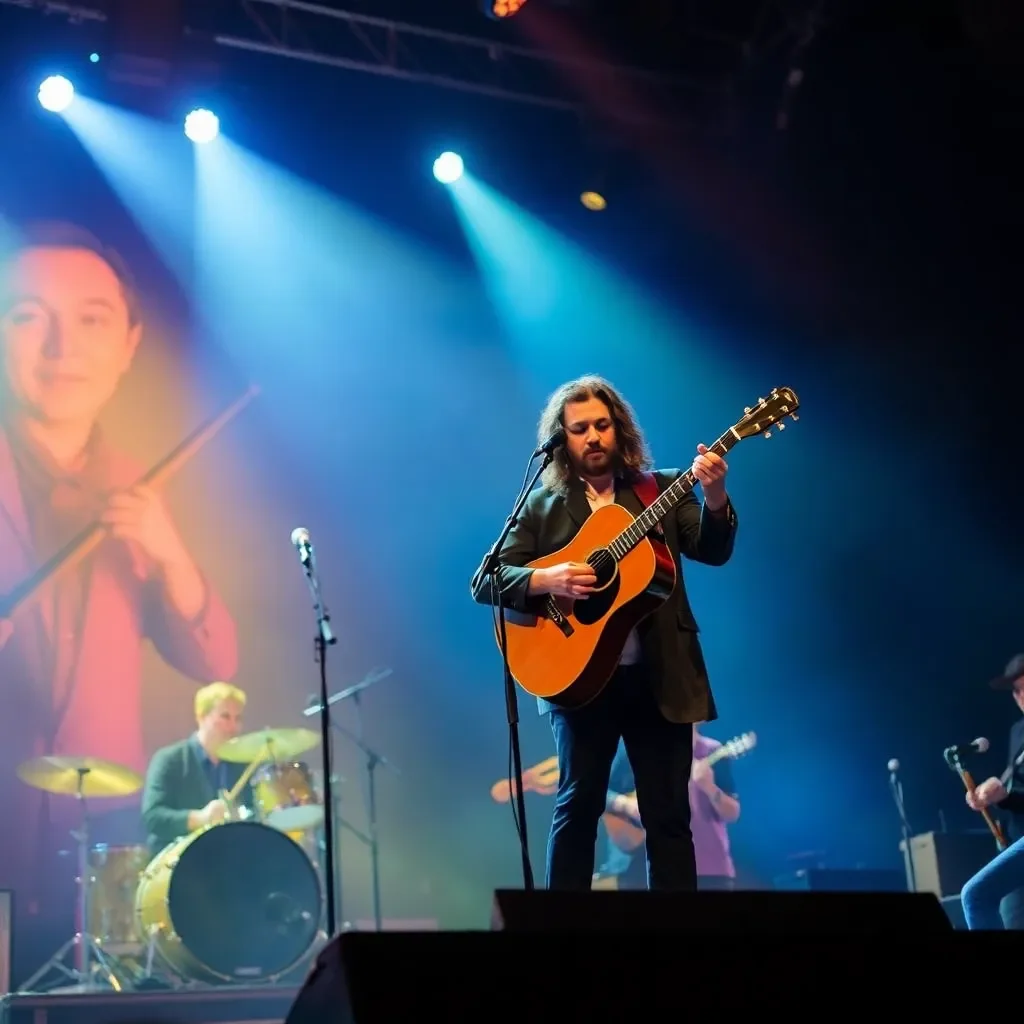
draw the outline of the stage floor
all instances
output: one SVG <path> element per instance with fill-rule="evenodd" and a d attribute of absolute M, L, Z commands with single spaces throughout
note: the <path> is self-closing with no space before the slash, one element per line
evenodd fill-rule
<path fill-rule="evenodd" d="M 6 996 L 0 1002 L 0 1024 L 266 1024 L 282 1024 L 297 995 L 297 986 L 263 986 L 229 987 L 187 991 L 170 991 L 39 994 Z"/>

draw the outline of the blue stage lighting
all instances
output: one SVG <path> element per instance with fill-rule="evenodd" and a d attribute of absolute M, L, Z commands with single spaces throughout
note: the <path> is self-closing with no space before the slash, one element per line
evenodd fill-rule
<path fill-rule="evenodd" d="M 58 75 L 46 78 L 41 84 L 38 91 L 38 98 L 41 105 L 50 112 L 61 113 L 69 107 L 74 98 L 75 90 L 71 82 L 63 76 Z"/>
<path fill-rule="evenodd" d="M 204 144 L 213 141 L 218 135 L 220 126 L 218 117 L 212 112 L 206 109 L 199 108 L 192 111 L 185 117 L 184 128 L 186 137 L 196 144 Z"/>
<path fill-rule="evenodd" d="M 436 179 L 443 184 L 451 184 L 455 182 L 462 176 L 464 169 L 463 159 L 457 154 L 452 152 L 444 152 L 433 163 L 433 172 Z"/>

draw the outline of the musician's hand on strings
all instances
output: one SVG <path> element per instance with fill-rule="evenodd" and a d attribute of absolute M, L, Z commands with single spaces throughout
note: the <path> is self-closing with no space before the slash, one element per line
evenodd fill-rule
<path fill-rule="evenodd" d="M 966 793 L 966 802 L 972 810 L 978 811 L 1000 802 L 1008 796 L 1004 784 L 997 778 L 993 777 L 984 781 L 973 790 Z"/>
<path fill-rule="evenodd" d="M 708 764 L 706 759 L 702 758 L 698 758 L 693 760 L 691 772 L 691 781 L 699 788 L 709 795 L 717 788 L 713 770 Z"/>
<path fill-rule="evenodd" d="M 135 543 L 150 560 L 160 567 L 165 567 L 179 563 L 189 557 L 182 541 L 162 499 L 152 490 L 141 485 L 129 490 L 112 495 L 100 520 L 110 529 L 112 537 Z"/>
<path fill-rule="evenodd" d="M 595 573 L 589 565 L 582 563 L 563 563 L 556 566 L 534 570 L 531 577 L 531 593 L 547 593 L 556 596 L 574 599 L 584 599 L 589 596 L 597 582 Z"/>
<path fill-rule="evenodd" d="M 8 619 L 0 619 L 0 650 L 2 650 L 13 634 L 13 625 Z"/>
<path fill-rule="evenodd" d="M 705 503 L 709 511 L 715 512 L 724 508 L 728 501 L 725 479 L 728 469 L 726 461 L 704 445 L 700 443 L 697 447 L 698 453 L 692 464 L 693 475 L 701 485 Z"/>

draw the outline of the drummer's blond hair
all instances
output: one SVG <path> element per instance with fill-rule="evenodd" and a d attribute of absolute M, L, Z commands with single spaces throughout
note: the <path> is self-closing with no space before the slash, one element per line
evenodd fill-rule
<path fill-rule="evenodd" d="M 232 700 L 244 707 L 247 699 L 245 692 L 236 686 L 226 682 L 218 681 L 207 685 L 201 688 L 196 692 L 194 702 L 195 713 L 197 721 L 209 713 L 218 702 Z"/>

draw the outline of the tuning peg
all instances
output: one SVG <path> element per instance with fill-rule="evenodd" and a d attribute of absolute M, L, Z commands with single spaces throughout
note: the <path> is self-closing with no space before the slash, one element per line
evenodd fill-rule
<path fill-rule="evenodd" d="M 766 438 L 770 438 L 772 435 L 770 429 L 769 431 L 765 431 L 763 435 Z"/>
<path fill-rule="evenodd" d="M 799 420 L 799 416 L 795 413 L 791 415 L 791 419 L 795 422 Z"/>
<path fill-rule="evenodd" d="M 757 398 L 757 402 L 760 406 L 765 404 L 765 399 L 761 397 Z"/>
<path fill-rule="evenodd" d="M 749 415 L 752 411 L 751 407 L 747 406 L 749 407 L 744 407 L 744 413 Z"/>
<path fill-rule="evenodd" d="M 777 429 L 780 431 L 784 430 L 786 425 L 784 422 L 779 422 L 777 425 Z"/>

